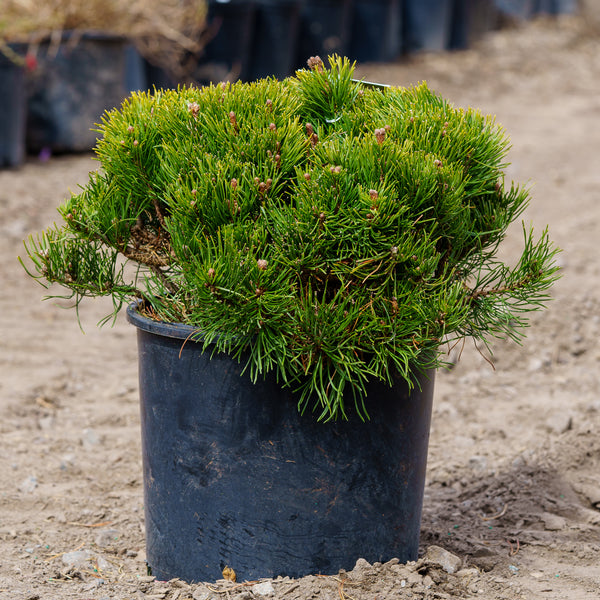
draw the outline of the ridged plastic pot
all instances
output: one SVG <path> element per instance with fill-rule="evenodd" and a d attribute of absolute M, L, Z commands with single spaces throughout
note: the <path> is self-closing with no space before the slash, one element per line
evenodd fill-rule
<path fill-rule="evenodd" d="M 404 48 L 408 53 L 419 51 L 442 51 L 448 48 L 451 36 L 454 5 L 453 0 L 404 0 Z"/>
<path fill-rule="evenodd" d="M 196 80 L 201 84 L 214 83 L 225 80 L 229 77 L 247 81 L 249 77 L 249 71 L 251 55 L 251 47 L 255 26 L 256 5 L 254 1 L 242 0 L 208 0 L 208 26 L 211 36 L 207 44 L 203 49 L 195 75 Z"/>
<path fill-rule="evenodd" d="M 433 371 L 418 377 L 420 388 L 409 391 L 401 379 L 392 388 L 376 382 L 369 386 L 368 408 L 371 419 L 365 423 L 353 416 L 346 422 L 319 423 L 313 414 L 299 414 L 293 393 L 282 389 L 272 376 L 253 384 L 238 362 L 225 355 L 207 353 L 190 336 L 195 330 L 185 325 L 159 323 L 141 316 L 132 304 L 127 311 L 129 321 L 137 327 L 145 506 L 147 561 L 153 575 L 164 581 L 175 577 L 191 582 L 218 580 L 225 565 L 234 569 L 240 581 L 281 575 L 334 574 L 342 568 L 351 569 L 360 556 L 371 562 L 399 558 L 402 562 L 417 559 L 433 389 Z"/>
<path fill-rule="evenodd" d="M 487 33 L 497 28 L 499 19 L 497 10 L 494 5 L 493 0 L 454 0 L 454 9 L 452 17 L 452 21 L 451 34 L 449 44 L 449 49 L 465 49 L 471 47 Z"/>
<path fill-rule="evenodd" d="M 126 38 L 91 32 L 79 33 L 65 32 L 56 48 L 50 40 L 41 44 L 38 56 L 39 66 L 27 79 L 28 92 L 27 147 L 32 153 L 47 149 L 57 153 L 89 151 L 96 145 L 97 133 L 93 130 L 100 121 L 105 110 L 118 106 L 129 93 L 127 67 L 132 65 L 126 53 L 129 44 Z M 141 60 L 138 65 L 141 70 Z"/>
<path fill-rule="evenodd" d="M 403 0 L 353 0 L 352 31 L 349 53 L 350 58 L 359 62 L 389 61 L 398 57 L 402 50 L 402 22 Z"/>
<path fill-rule="evenodd" d="M 351 24 L 353 4 L 353 0 L 306 0 L 301 4 L 300 27 L 296 63 L 298 68 L 306 68 L 308 58 L 317 55 L 321 56 L 324 60 L 327 56 L 336 53 L 345 57 L 348 53 L 348 46 L 351 34 Z"/>
<path fill-rule="evenodd" d="M 292 74 L 295 66 L 299 28 L 301 0 L 257 0 L 254 30 L 252 41 L 249 71 L 249 80 L 256 80 L 271 76 L 282 79 Z"/>
<path fill-rule="evenodd" d="M 0 94 L 0 167 L 16 167 L 22 164 L 25 158 L 25 133 L 26 105 L 24 68 L 16 64 L 0 51 Z M 11 49 L 20 56 L 24 53 L 24 49 L 13 45 Z"/>

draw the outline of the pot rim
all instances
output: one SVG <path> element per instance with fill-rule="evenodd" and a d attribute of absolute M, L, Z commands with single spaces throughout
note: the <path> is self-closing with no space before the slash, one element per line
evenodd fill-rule
<path fill-rule="evenodd" d="M 155 320 L 142 315 L 138 309 L 143 304 L 143 300 L 136 300 L 127 307 L 126 313 L 127 321 L 139 329 L 154 334 L 177 339 L 196 341 L 200 341 L 201 334 L 199 329 L 190 325 L 179 323 L 174 323 Z"/>

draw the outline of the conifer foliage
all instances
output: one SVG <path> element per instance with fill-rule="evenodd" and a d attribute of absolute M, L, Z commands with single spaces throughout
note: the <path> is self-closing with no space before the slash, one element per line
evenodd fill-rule
<path fill-rule="evenodd" d="M 520 339 L 530 311 L 543 307 L 557 272 L 554 249 L 545 230 L 537 240 L 525 227 L 523 254 L 513 267 L 500 262 L 495 255 L 509 225 L 521 214 L 529 199 L 527 190 L 503 181 L 508 142 L 504 131 L 490 118 L 474 110 L 456 109 L 424 84 L 410 88 L 372 86 L 353 79 L 353 64 L 335 55 L 326 66 L 317 56 L 293 78 L 133 94 L 121 107 L 105 114 L 96 151 L 101 167 L 82 190 L 59 208 L 64 223 L 26 241 L 29 273 L 47 286 L 58 282 L 77 303 L 85 296 L 112 296 L 115 312 L 134 299 L 141 299 L 144 313 L 158 320 L 191 324 L 205 344 L 246 361 L 253 378 L 274 370 L 282 384 L 297 388 L 300 410 L 313 410 L 320 419 L 345 418 L 351 409 L 366 417 L 365 384 L 372 377 L 391 383 L 397 376 L 411 382 L 411 370 L 440 366 L 446 344 L 469 335 L 482 342 L 494 335 Z"/>

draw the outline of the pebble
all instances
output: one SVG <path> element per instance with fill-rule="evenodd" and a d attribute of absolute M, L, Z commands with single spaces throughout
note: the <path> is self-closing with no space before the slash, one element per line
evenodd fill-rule
<path fill-rule="evenodd" d="M 192 596 L 193 600 L 210 600 L 215 597 L 211 592 L 201 587 L 199 587 L 193 592 Z"/>
<path fill-rule="evenodd" d="M 578 491 L 584 495 L 588 500 L 593 507 L 600 508 L 600 486 L 588 485 L 578 486 Z"/>
<path fill-rule="evenodd" d="M 105 548 L 114 544 L 114 542 L 118 540 L 120 534 L 118 530 L 114 529 L 107 529 L 101 531 L 96 535 L 95 540 L 96 545 L 102 548 Z"/>
<path fill-rule="evenodd" d="M 49 416 L 40 417 L 38 420 L 38 424 L 39 428 L 43 431 L 47 431 L 53 428 L 53 427 L 55 423 L 55 417 L 51 415 L 47 415 Z"/>
<path fill-rule="evenodd" d="M 25 493 L 32 493 L 38 486 L 38 481 L 36 477 L 31 475 L 22 481 L 18 488 L 20 492 Z"/>
<path fill-rule="evenodd" d="M 488 465 L 486 457 L 478 455 L 473 455 L 475 456 L 470 457 L 468 463 L 469 467 L 474 471 L 479 474 L 484 473 L 487 469 L 487 465 Z"/>
<path fill-rule="evenodd" d="M 100 438 L 98 434 L 91 428 L 85 428 L 82 433 L 81 442 L 84 448 L 89 449 L 93 448 L 100 444 Z"/>
<path fill-rule="evenodd" d="M 462 560 L 457 556 L 438 546 L 432 545 L 427 548 L 425 559 L 429 562 L 439 566 L 445 571 L 450 574 L 457 572 L 460 568 L 462 564 Z"/>
<path fill-rule="evenodd" d="M 571 415 L 567 413 L 557 413 L 546 419 L 545 423 L 546 427 L 549 431 L 557 434 L 561 434 L 572 429 L 573 425 L 573 419 Z"/>
<path fill-rule="evenodd" d="M 110 567 L 109 563 L 103 558 L 95 553 L 88 550 L 82 550 L 78 551 L 74 551 L 66 553 L 62 555 L 62 561 L 66 566 L 79 568 L 84 567 L 88 567 L 90 561 L 94 561 L 99 570 L 104 570 Z"/>
<path fill-rule="evenodd" d="M 274 587 L 270 581 L 265 581 L 252 586 L 252 592 L 257 595 L 263 596 L 267 596 L 272 595 L 275 593 Z"/>
<path fill-rule="evenodd" d="M 556 531 L 561 530 L 565 528 L 567 523 L 565 518 L 551 513 L 543 513 L 541 516 L 545 529 L 549 531 Z"/>
<path fill-rule="evenodd" d="M 357 570 L 362 571 L 372 568 L 370 564 L 367 560 L 363 558 L 362 558 L 357 559 L 357 560 L 353 570 Z"/>

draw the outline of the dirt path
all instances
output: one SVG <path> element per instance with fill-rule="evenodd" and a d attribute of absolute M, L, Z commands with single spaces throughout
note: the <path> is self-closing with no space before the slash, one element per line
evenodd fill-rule
<path fill-rule="evenodd" d="M 52 302 L 40 303 L 43 290 L 24 275 L 16 260 L 24 236 L 50 224 L 67 190 L 85 181 L 94 164 L 88 156 L 51 159 L 48 163 L 31 162 L 18 171 L 0 171 L 0 473 L 0 599 L 21 600 L 194 599 L 271 597 L 293 599 L 451 598 L 589 600 L 600 597 L 600 262 L 596 249 L 600 228 L 600 39 L 584 21 L 539 21 L 522 29 L 500 32 L 469 52 L 418 57 L 405 64 L 363 66 L 360 73 L 367 79 L 407 85 L 424 79 L 456 105 L 477 107 L 496 116 L 513 138 L 509 176 L 532 185 L 532 204 L 524 217 L 540 230 L 549 223 L 552 238 L 564 250 L 559 259 L 563 272 L 549 310 L 533 319 L 531 331 L 523 347 L 499 341 L 494 347 L 495 370 L 468 342 L 456 367 L 438 376 L 422 532 L 422 559 L 416 564 L 369 565 L 360 560 L 355 569 L 338 577 L 267 580 L 261 586 L 216 584 L 189 586 L 180 582 L 157 582 L 145 576 L 135 336 L 122 317 L 112 328 L 96 329 L 95 324 L 110 308 L 100 301 L 82 307 L 83 336 L 71 311 L 59 310 Z M 431 545 L 439 546 L 458 556 L 457 573 L 447 574 L 432 555 Z M 504 251 L 514 257 L 520 244 L 520 228 L 512 229 Z"/>

